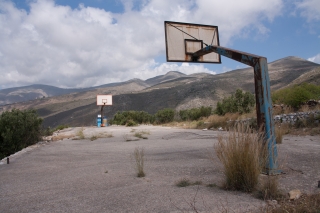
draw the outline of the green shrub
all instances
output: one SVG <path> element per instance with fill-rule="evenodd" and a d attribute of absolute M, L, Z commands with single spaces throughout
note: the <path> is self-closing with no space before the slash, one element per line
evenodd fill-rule
<path fill-rule="evenodd" d="M 248 92 L 243 92 L 242 90 L 238 89 L 237 88 L 236 92 L 229 97 L 223 99 L 222 102 L 218 102 L 216 108 L 214 112 L 219 115 L 224 115 L 227 113 L 238 113 L 242 114 L 246 113 L 250 113 L 254 107 L 255 101 L 254 95 Z"/>
<path fill-rule="evenodd" d="M 210 107 L 203 107 L 203 106 L 199 108 L 195 108 L 184 110 L 180 110 L 179 113 L 180 118 L 184 121 L 189 120 L 194 121 L 192 120 L 197 120 L 202 117 L 207 117 L 211 115 L 212 108 Z"/>
<path fill-rule="evenodd" d="M 135 126 L 138 124 L 136 122 L 132 120 L 128 120 L 126 124 L 126 126 Z"/>
<path fill-rule="evenodd" d="M 284 104 L 292 107 L 296 109 L 300 107 L 303 103 L 311 99 L 314 99 L 319 100 L 320 96 L 320 86 L 314 85 L 312 84 L 304 83 L 300 85 L 296 85 L 291 87 L 278 90 L 272 93 L 272 99 L 273 103 L 282 104 Z"/>
<path fill-rule="evenodd" d="M 174 119 L 175 111 L 173 109 L 167 108 L 166 109 L 160 110 L 155 114 L 155 118 L 158 123 L 165 123 L 172 122 Z"/>
<path fill-rule="evenodd" d="M 40 141 L 41 137 L 41 129 L 42 119 L 38 117 L 35 110 L 27 110 L 21 111 L 17 109 L 13 109 L 12 111 L 8 111 L 4 112 L 0 115 L 0 159 L 1 159 L 21 150 L 26 147 Z"/>
<path fill-rule="evenodd" d="M 130 123 L 134 122 L 135 124 L 152 123 L 155 121 L 154 116 L 146 112 L 142 111 L 125 111 L 121 112 L 117 112 L 111 122 L 109 122 L 110 124 L 123 125 L 128 125 L 128 123 Z"/>

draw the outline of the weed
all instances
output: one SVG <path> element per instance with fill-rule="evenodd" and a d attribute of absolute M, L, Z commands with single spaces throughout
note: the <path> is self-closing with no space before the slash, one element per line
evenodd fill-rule
<path fill-rule="evenodd" d="M 196 128 L 198 129 L 202 129 L 206 127 L 205 123 L 203 122 L 205 121 L 198 121 L 196 124 Z"/>
<path fill-rule="evenodd" d="M 142 134 L 137 132 L 134 134 L 135 137 L 140 138 L 144 138 Z"/>
<path fill-rule="evenodd" d="M 55 130 L 55 131 L 59 130 L 62 130 L 69 127 L 68 125 L 60 125 L 56 127 Z"/>
<path fill-rule="evenodd" d="M 267 212 L 274 213 L 286 213 L 290 212 L 301 213 L 319 213 L 320 211 L 320 193 L 316 193 L 318 194 L 307 195 L 303 194 L 299 199 L 292 201 L 287 200 L 283 200 L 279 203 L 280 205 L 279 207 L 275 208 Z"/>
<path fill-rule="evenodd" d="M 129 134 L 127 134 L 123 135 L 123 137 L 125 142 L 133 141 L 137 141 L 140 139 L 136 138 L 132 138 Z"/>
<path fill-rule="evenodd" d="M 98 139 L 98 137 L 94 135 L 92 136 L 91 136 L 90 140 L 93 141 L 97 139 Z"/>
<path fill-rule="evenodd" d="M 189 179 L 185 178 L 182 179 L 176 183 L 176 186 L 181 187 L 186 187 L 192 185 Z"/>
<path fill-rule="evenodd" d="M 103 132 L 105 133 L 100 133 L 98 136 L 98 138 L 109 138 L 113 137 L 113 134 L 111 133 Z"/>
<path fill-rule="evenodd" d="M 283 197 L 284 197 L 282 193 L 280 191 L 278 185 L 278 177 L 276 176 L 266 176 L 257 192 L 258 194 L 257 193 L 258 198 L 265 200 L 278 200 Z"/>
<path fill-rule="evenodd" d="M 212 184 L 208 184 L 207 187 L 213 188 L 218 186 L 214 183 L 210 183 Z"/>
<path fill-rule="evenodd" d="M 135 137 L 143 139 L 148 139 L 148 137 L 144 136 L 144 132 L 136 132 L 134 135 Z"/>
<path fill-rule="evenodd" d="M 196 181 L 191 184 L 193 185 L 202 185 L 202 181 Z"/>
<path fill-rule="evenodd" d="M 310 131 L 310 135 L 312 136 L 316 135 L 320 135 L 320 127 L 316 127 L 318 128 L 312 128 Z"/>
<path fill-rule="evenodd" d="M 283 123 L 275 126 L 276 142 L 277 144 L 281 144 L 282 143 L 283 135 L 288 134 L 289 132 L 289 124 L 285 124 Z"/>
<path fill-rule="evenodd" d="M 176 185 L 176 186 L 181 187 L 185 187 L 193 185 L 202 185 L 202 182 L 200 181 L 191 182 L 190 180 L 186 178 L 183 178 L 177 182 Z"/>
<path fill-rule="evenodd" d="M 84 132 L 83 133 L 84 128 L 82 128 L 78 131 L 77 135 L 79 139 L 85 139 Z"/>
<path fill-rule="evenodd" d="M 225 181 L 225 189 L 238 190 L 247 192 L 251 192 L 255 188 L 258 183 L 258 179 L 266 160 L 265 157 L 265 152 L 263 140 L 263 135 L 260 133 L 251 133 L 252 129 L 248 128 L 247 126 L 242 124 L 238 124 L 232 129 L 226 137 L 218 136 L 218 142 L 214 148 L 219 159 L 222 163 L 224 167 Z"/>
<path fill-rule="evenodd" d="M 137 147 L 134 151 L 135 167 L 137 173 L 137 177 L 145 177 L 144 166 L 144 149 L 142 148 Z"/>
<path fill-rule="evenodd" d="M 223 129 L 227 129 L 231 126 L 233 122 L 230 121 L 234 121 L 238 119 L 240 115 L 238 114 L 240 113 L 228 113 L 223 116 L 216 115 L 216 114 L 209 116 L 209 119 L 208 117 L 207 122 L 209 122 L 207 129 L 213 128 L 218 129 L 216 128 L 222 127 Z"/>

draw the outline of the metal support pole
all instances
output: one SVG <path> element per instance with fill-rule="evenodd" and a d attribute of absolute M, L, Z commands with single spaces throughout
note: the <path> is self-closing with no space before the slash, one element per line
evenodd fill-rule
<path fill-rule="evenodd" d="M 265 134 L 265 142 L 267 143 L 268 153 L 268 162 L 266 166 L 266 173 L 270 175 L 281 173 L 278 169 L 277 160 L 277 148 L 275 136 L 274 122 L 272 116 L 272 107 L 271 96 L 270 83 L 268 71 L 267 59 L 263 57 L 218 46 L 208 46 L 196 52 L 191 56 L 195 62 L 201 56 L 213 52 L 217 53 L 224 56 L 235 60 L 248 65 L 254 68 L 255 95 L 256 99 L 256 103 L 257 121 L 259 128 L 264 130 Z"/>
<path fill-rule="evenodd" d="M 105 105 L 102 105 L 101 108 L 101 127 L 103 124 L 103 109 Z"/>

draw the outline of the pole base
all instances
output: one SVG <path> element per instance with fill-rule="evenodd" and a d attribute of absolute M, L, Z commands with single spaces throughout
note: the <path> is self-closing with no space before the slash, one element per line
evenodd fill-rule
<path fill-rule="evenodd" d="M 270 169 L 272 170 L 266 169 L 261 173 L 272 176 L 273 175 L 278 175 L 283 174 L 283 171 L 278 169 L 272 169 L 274 170 Z"/>

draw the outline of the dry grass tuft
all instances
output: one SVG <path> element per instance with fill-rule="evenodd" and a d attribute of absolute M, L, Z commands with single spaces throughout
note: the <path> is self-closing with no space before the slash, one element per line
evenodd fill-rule
<path fill-rule="evenodd" d="M 285 123 L 281 123 L 283 124 L 275 125 L 276 142 L 277 144 L 281 144 L 282 142 L 283 137 L 284 135 L 289 133 L 290 128 L 289 124 Z"/>
<path fill-rule="evenodd" d="M 216 114 L 209 116 L 206 120 L 208 123 L 209 121 L 208 129 L 213 128 L 217 128 L 221 127 L 225 129 L 228 128 L 233 125 L 234 121 L 235 121 L 238 119 L 240 115 L 237 113 L 227 113 L 226 115 L 222 116 L 216 115 Z"/>
<path fill-rule="evenodd" d="M 90 140 L 93 141 L 98 139 L 98 137 L 94 135 L 90 137 Z"/>
<path fill-rule="evenodd" d="M 265 166 L 266 158 L 263 140 L 263 135 L 260 133 L 252 133 L 252 129 L 247 126 L 240 124 L 238 124 L 230 130 L 227 136 L 223 137 L 219 135 L 218 142 L 214 148 L 219 159 L 222 163 L 224 167 L 225 181 L 225 189 L 238 190 L 247 192 L 251 192 L 255 188 L 258 183 L 259 176 L 261 172 L 263 167 Z"/>
<path fill-rule="evenodd" d="M 84 128 L 81 128 L 77 133 L 77 137 L 80 139 L 85 139 L 85 136 L 83 130 L 84 132 Z"/>
<path fill-rule="evenodd" d="M 137 147 L 137 149 L 136 147 L 133 154 L 135 161 L 135 168 L 137 173 L 137 177 L 145 177 L 144 166 L 144 149 L 142 148 Z"/>
<path fill-rule="evenodd" d="M 280 191 L 278 185 L 278 177 L 276 176 L 265 176 L 264 179 L 260 185 L 259 189 L 258 190 L 258 195 L 257 193 L 258 198 L 265 200 L 278 200 L 284 197 L 284 196 Z"/>

